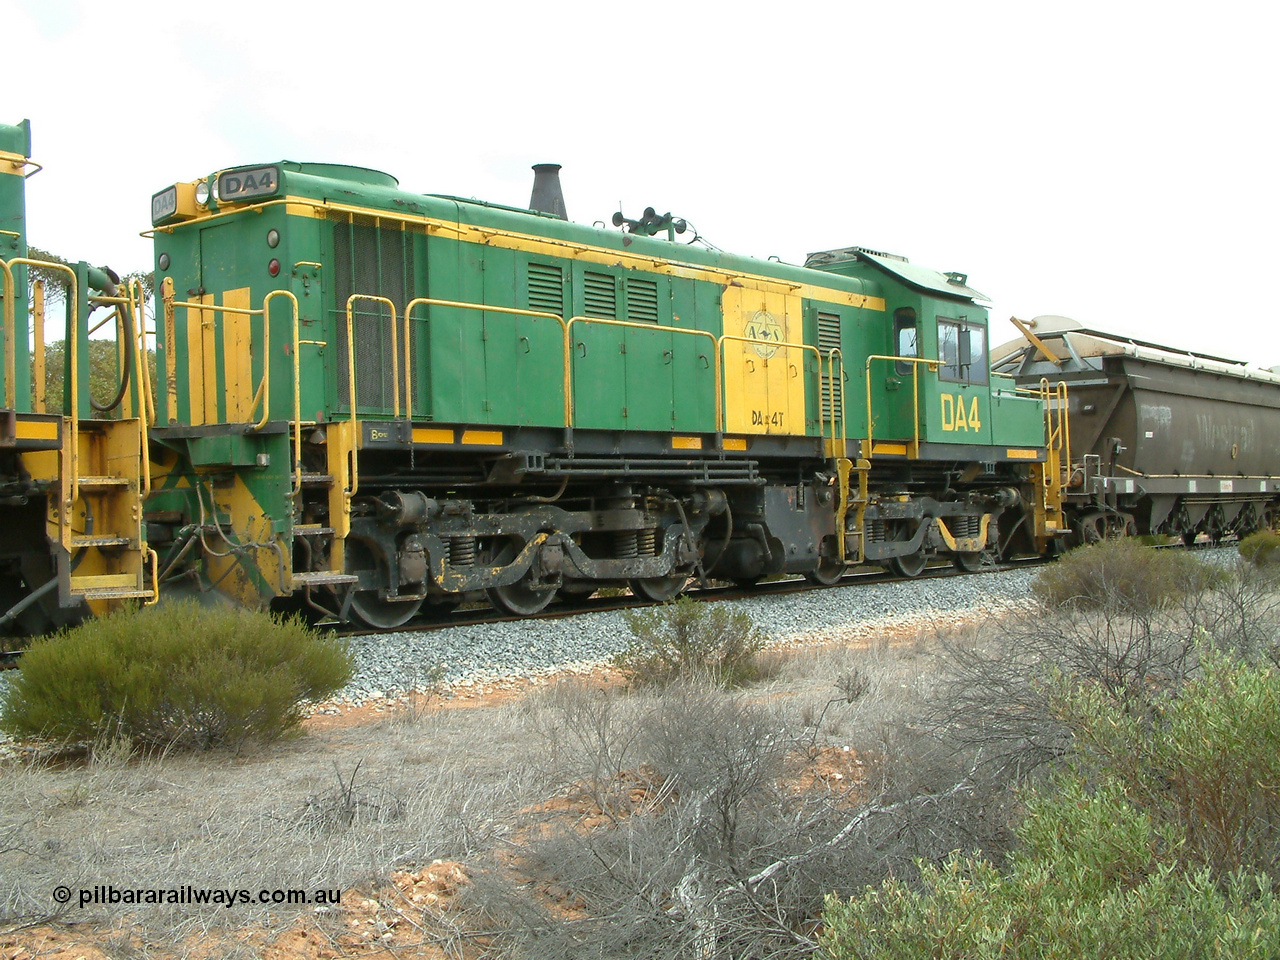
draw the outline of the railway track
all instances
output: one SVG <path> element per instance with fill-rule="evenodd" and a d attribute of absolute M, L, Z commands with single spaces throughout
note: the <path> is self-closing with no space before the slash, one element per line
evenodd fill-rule
<path fill-rule="evenodd" d="M 1043 564 L 1049 561 L 1039 557 L 1030 557 L 994 564 L 974 572 L 966 572 L 947 565 L 931 566 L 917 577 L 906 577 L 876 568 L 846 574 L 833 584 L 815 584 L 801 577 L 793 577 L 760 583 L 748 589 L 733 585 L 715 585 L 691 588 L 686 594 L 693 599 L 706 602 L 757 599 L 877 583 L 916 582 L 960 576 L 978 576 Z M 557 601 L 535 615 L 517 616 L 503 614 L 490 607 L 457 610 L 437 617 L 424 616 L 398 627 L 386 629 L 361 628 L 353 629 L 334 624 L 330 625 L 339 636 L 370 636 L 411 632 L 429 632 L 457 627 L 499 623 L 567 619 L 586 613 L 601 613 L 654 606 L 653 602 L 625 594 L 569 602 Z"/>
<path fill-rule="evenodd" d="M 384 629 L 363 627 L 355 628 L 332 621 L 321 622 L 318 626 L 342 637 L 353 637 L 432 632 L 451 628 L 536 620 L 547 621 L 572 618 L 586 613 L 602 613 L 653 606 L 652 602 L 625 593 L 620 595 L 592 597 L 584 600 L 555 602 L 539 613 L 529 616 L 508 615 L 487 606 L 456 610 L 435 616 L 423 615 L 399 627 Z M 754 599 L 798 594 L 821 590 L 835 590 L 869 584 L 906 582 L 945 579 L 957 576 L 979 576 L 1047 562 L 1038 556 L 999 563 L 971 573 L 941 564 L 929 567 L 917 577 L 907 578 L 876 567 L 846 574 L 833 584 L 815 584 L 801 577 L 791 577 L 757 584 L 748 590 L 736 585 L 714 585 L 690 588 L 688 595 L 694 599 L 707 602 Z M 0 652 L 0 669 L 15 669 L 20 664 L 21 650 Z"/>
<path fill-rule="evenodd" d="M 435 615 L 424 614 L 398 627 L 382 629 L 344 625 L 333 620 L 316 625 L 341 637 L 357 637 L 431 632 L 460 627 L 471 627 L 491 624 L 570 619 L 586 613 L 605 613 L 653 606 L 652 602 L 626 593 L 555 602 L 536 614 L 523 616 L 505 614 L 490 606 L 477 604 L 473 609 L 462 608 Z M 917 577 L 907 577 L 876 567 L 849 572 L 833 584 L 816 584 L 798 576 L 759 583 L 748 589 L 735 585 L 715 584 L 705 587 L 691 586 L 687 595 L 696 600 L 709 602 L 757 599 L 874 584 L 904 583 L 946 579 L 959 576 L 978 576 L 1043 565 L 1053 560 L 1042 557 L 1025 557 L 994 563 L 972 573 L 941 563 L 928 567 Z M 0 652 L 0 670 L 18 667 L 21 651 Z M 1159 549 L 1208 549 L 1222 545 L 1209 542 L 1196 544 L 1189 548 L 1175 542 L 1154 546 Z"/>

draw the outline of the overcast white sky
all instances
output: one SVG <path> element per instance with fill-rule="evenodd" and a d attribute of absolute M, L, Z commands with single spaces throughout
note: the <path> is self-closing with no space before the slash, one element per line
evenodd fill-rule
<path fill-rule="evenodd" d="M 534 162 L 560 162 L 569 217 L 587 223 L 651 206 L 689 219 L 707 239 L 727 251 L 800 263 L 809 251 L 856 244 L 903 255 L 935 269 L 963 271 L 992 301 L 993 341 L 1012 333 L 1003 318 L 1062 313 L 1088 324 L 1182 347 L 1280 365 L 1280 309 L 1269 294 L 1280 253 L 1276 146 L 1280 5 L 1272 3 L 1068 3 L 851 2 L 828 4 L 502 2 L 272 2 L 201 4 L 136 0 L 0 0 L 5 49 L 4 122 L 33 121 L 34 158 L 47 168 L 28 182 L 29 237 L 36 246 L 128 271 L 152 266 L 146 230 L 152 192 L 224 167 L 282 159 L 344 162 L 386 170 L 411 191 L 449 193 L 520 205 L 528 203 Z"/>

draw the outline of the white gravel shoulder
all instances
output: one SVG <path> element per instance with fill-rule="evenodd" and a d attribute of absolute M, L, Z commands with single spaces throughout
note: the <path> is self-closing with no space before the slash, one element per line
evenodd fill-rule
<path fill-rule="evenodd" d="M 412 631 L 354 638 L 350 641 L 357 663 L 356 677 L 334 698 L 356 703 L 400 695 L 423 685 L 436 666 L 443 671 L 443 683 L 464 688 L 511 678 L 535 678 L 563 672 L 586 672 L 605 662 L 624 647 L 629 633 L 620 612 L 587 613 L 571 618 L 496 623 L 419 632 Z M 724 603 L 749 614 L 757 628 L 778 644 L 854 639 L 914 623 L 921 625 L 951 618 L 967 620 L 998 613 L 1012 604 L 1028 599 L 1035 569 L 1020 569 L 965 576 L 890 583 L 858 584 L 788 595 L 777 595 Z"/>

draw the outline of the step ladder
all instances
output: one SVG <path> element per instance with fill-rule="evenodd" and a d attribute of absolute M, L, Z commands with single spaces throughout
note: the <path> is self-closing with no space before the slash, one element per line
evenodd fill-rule
<path fill-rule="evenodd" d="M 861 458 L 854 461 L 848 458 L 842 457 L 836 459 L 837 481 L 837 496 L 835 529 L 840 551 L 839 559 L 843 562 L 865 563 L 864 517 L 869 500 L 868 485 L 870 462 Z"/>
<path fill-rule="evenodd" d="M 1031 475 L 1037 491 L 1037 498 L 1034 507 L 1035 535 L 1042 548 L 1050 543 L 1055 534 L 1060 534 L 1069 528 L 1063 508 L 1071 468 L 1070 431 L 1068 413 L 1068 387 L 1064 380 L 1052 385 L 1047 378 L 1041 378 L 1039 391 L 1045 413 L 1046 462 L 1031 464 Z"/>
<path fill-rule="evenodd" d="M 339 422 L 326 424 L 326 473 L 310 473 L 299 470 L 295 475 L 295 498 L 301 498 L 304 491 L 320 489 L 328 492 L 328 524 L 298 523 L 292 527 L 293 536 L 306 538 L 313 544 L 312 553 L 328 542 L 328 565 L 323 569 L 291 572 L 292 590 L 322 586 L 334 588 L 348 587 L 358 582 L 358 576 L 345 572 L 345 541 L 350 529 L 350 502 L 358 483 L 355 459 L 355 423 Z"/>
<path fill-rule="evenodd" d="M 75 430 L 64 429 L 62 468 L 60 472 L 60 502 L 54 508 L 62 550 L 59 556 L 59 596 L 62 606 L 73 606 L 82 601 L 103 602 L 136 599 L 148 604 L 156 602 L 156 556 L 146 543 L 143 524 L 144 486 L 140 421 L 135 418 L 120 420 L 80 420 Z"/>

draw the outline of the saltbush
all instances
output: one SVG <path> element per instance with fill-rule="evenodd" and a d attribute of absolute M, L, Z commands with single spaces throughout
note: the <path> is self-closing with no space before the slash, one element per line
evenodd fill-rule
<path fill-rule="evenodd" d="M 1280 678 L 1273 668 L 1254 666 L 1208 649 L 1201 654 L 1201 673 L 1172 695 L 1157 698 L 1141 713 L 1104 695 L 1096 686 L 1084 687 L 1060 700 L 1060 716 L 1073 730 L 1075 755 L 1083 770 L 1116 780 L 1129 799 L 1160 823 L 1177 829 L 1180 843 L 1170 857 L 1188 869 L 1209 868 L 1218 879 L 1236 871 L 1265 872 L 1280 883 Z"/>
<path fill-rule="evenodd" d="M 1128 540 L 1105 541 L 1071 550 L 1035 578 L 1031 588 L 1036 598 L 1047 607 L 1072 606 L 1083 608 L 1116 610 L 1141 616 L 1156 611 L 1186 595 L 1212 586 L 1222 574 L 1195 556 L 1181 551 L 1153 549 Z"/>
<path fill-rule="evenodd" d="M 665 685 L 677 680 L 706 680 L 723 687 L 739 686 L 760 678 L 758 656 L 768 639 L 755 628 L 750 615 L 740 611 L 733 611 L 722 604 L 701 603 L 683 595 L 675 601 L 642 611 L 624 611 L 624 619 L 632 635 L 624 649 L 614 657 L 614 663 L 633 685 Z"/>
<path fill-rule="evenodd" d="M 1280 562 L 1280 533 L 1273 530 L 1259 530 L 1247 536 L 1240 541 L 1237 548 L 1240 556 L 1246 561 L 1258 566 L 1262 566 Z"/>
<path fill-rule="evenodd" d="M 239 745 L 248 737 L 269 741 L 295 728 L 301 720 L 300 701 L 324 698 L 344 686 L 354 670 L 346 642 L 314 632 L 297 618 L 282 620 L 263 613 L 203 608 L 193 603 L 176 603 L 143 610 L 114 613 L 36 642 L 27 650 L 0 709 L 0 727 L 12 733 L 80 742 L 122 738 L 139 746 L 203 748 L 217 744 Z"/>
<path fill-rule="evenodd" d="M 893 879 L 850 900 L 828 899 L 823 919 L 825 952 L 834 960 L 956 957 L 1055 960 L 1280 956 L 1280 902 L 1274 894 L 1280 851 L 1280 679 L 1274 671 L 1205 651 L 1200 675 L 1140 713 L 1109 697 L 1095 684 L 1067 685 L 1059 701 L 1062 719 L 1073 729 L 1075 766 L 1042 788 L 1027 791 L 1017 847 L 1002 870 L 987 861 L 954 854 L 942 867 L 921 864 L 921 884 L 913 887 Z"/>
<path fill-rule="evenodd" d="M 1180 840 L 1172 826 L 1158 827 L 1149 816 L 1128 801 L 1121 787 L 1109 782 L 1091 790 L 1075 780 L 1046 795 L 1030 794 L 1019 835 L 1022 843 L 1002 872 L 989 862 L 954 855 L 940 867 L 922 864 L 922 887 L 918 890 L 894 878 L 850 901 L 829 897 L 823 917 L 822 948 L 831 960 L 932 960 L 943 957 L 1020 960 L 1151 960 L 1280 956 L 1280 906 L 1267 876 L 1238 873 L 1217 884 L 1209 871 L 1179 872 L 1165 856 Z"/>

